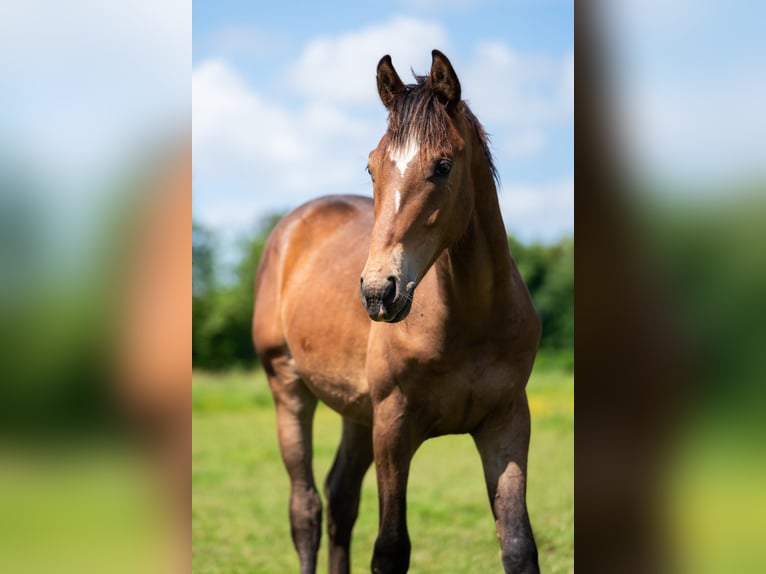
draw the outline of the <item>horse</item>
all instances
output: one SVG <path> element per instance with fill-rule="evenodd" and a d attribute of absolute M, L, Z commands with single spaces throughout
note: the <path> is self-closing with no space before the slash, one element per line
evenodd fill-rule
<path fill-rule="evenodd" d="M 388 128 L 367 161 L 374 198 L 349 195 L 327 196 L 310 201 L 285 216 L 268 237 L 256 277 L 252 338 L 275 400 L 279 447 L 290 481 L 289 513 L 291 532 L 302 574 L 315 573 L 322 521 L 322 504 L 312 471 L 312 418 L 319 399 L 342 416 L 342 438 L 325 484 L 330 573 L 349 573 L 351 534 L 358 512 L 362 479 L 374 461 L 378 487 L 379 527 L 371 562 L 372 573 L 399 574 L 409 569 L 411 545 L 406 522 L 406 492 L 411 459 L 424 440 L 446 434 L 470 433 L 479 452 L 506 573 L 539 573 L 537 550 L 526 506 L 527 461 L 530 435 L 530 413 L 525 389 L 539 344 L 541 325 L 526 286 L 511 255 L 497 197 L 497 177 L 484 128 L 461 97 L 461 85 L 446 55 L 433 49 L 429 76 L 415 76 L 416 83 L 404 85 L 387 54 L 377 64 L 377 89 L 388 114 Z"/>

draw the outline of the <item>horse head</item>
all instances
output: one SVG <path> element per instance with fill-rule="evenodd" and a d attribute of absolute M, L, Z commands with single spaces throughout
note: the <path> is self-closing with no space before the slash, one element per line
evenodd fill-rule
<path fill-rule="evenodd" d="M 408 317 L 417 285 L 440 254 L 463 235 L 470 221 L 474 204 L 474 190 L 471 165 L 478 139 L 472 114 L 461 100 L 460 83 L 450 61 L 440 52 L 434 49 L 429 77 L 416 77 L 417 84 L 405 85 L 397 74 L 388 55 L 381 59 L 377 68 L 377 85 L 380 98 L 389 112 L 388 129 L 369 156 L 368 169 L 373 182 L 375 219 L 368 258 L 361 276 L 360 291 L 362 302 L 371 318 L 376 321 L 397 322 Z"/>

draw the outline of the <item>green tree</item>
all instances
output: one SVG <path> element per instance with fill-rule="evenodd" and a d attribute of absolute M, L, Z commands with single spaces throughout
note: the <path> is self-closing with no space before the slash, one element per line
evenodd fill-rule
<path fill-rule="evenodd" d="M 213 233 L 198 222 L 193 222 L 192 247 L 193 282 L 192 287 L 192 363 L 193 367 L 207 367 L 208 357 L 205 350 L 208 346 L 203 327 L 208 321 L 213 308 L 213 299 L 215 295 L 215 259 L 216 253 Z"/>
<path fill-rule="evenodd" d="M 217 248 L 214 233 L 198 223 L 193 223 L 193 367 L 217 370 L 235 367 L 251 368 L 257 361 L 251 339 L 251 322 L 254 303 L 254 278 L 268 236 L 282 215 L 272 215 L 262 220 L 251 233 L 242 237 L 239 244 L 239 259 L 226 282 L 217 277 Z M 510 235 L 508 239 L 512 253 L 527 284 L 543 325 L 541 349 L 572 353 L 574 339 L 574 297 L 573 238 L 566 238 L 553 245 L 523 244 Z"/>
<path fill-rule="evenodd" d="M 509 235 L 509 247 L 529 290 L 542 323 L 541 348 L 560 351 L 565 350 L 572 351 L 574 343 L 574 242 L 572 238 L 565 238 L 552 245 L 534 244 L 526 245 Z"/>
<path fill-rule="evenodd" d="M 234 270 L 232 282 L 220 286 L 215 278 L 215 250 L 205 248 L 212 242 L 201 240 L 206 237 L 201 233 L 194 278 L 199 277 L 198 291 L 194 296 L 196 311 L 193 318 L 193 367 L 219 370 L 235 367 L 251 368 L 257 361 L 251 338 L 251 323 L 254 303 L 253 294 L 254 278 L 267 237 L 282 216 L 274 215 L 264 219 L 250 236 L 244 236 L 239 242 L 240 259 Z M 210 260 L 206 257 L 211 253 Z"/>
<path fill-rule="evenodd" d="M 215 251 L 214 238 L 212 232 L 201 224 L 193 221 L 192 246 L 193 282 L 192 290 L 195 297 L 202 297 L 215 287 Z"/>

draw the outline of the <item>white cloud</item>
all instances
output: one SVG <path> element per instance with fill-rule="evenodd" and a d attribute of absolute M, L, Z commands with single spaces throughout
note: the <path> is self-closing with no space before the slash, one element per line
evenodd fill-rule
<path fill-rule="evenodd" d="M 403 80 L 408 82 L 410 65 L 419 73 L 427 73 L 431 62 L 431 50 L 436 46 L 450 55 L 448 37 L 439 24 L 397 17 L 386 23 L 335 37 L 318 38 L 308 42 L 297 61 L 286 69 L 286 79 L 299 97 L 280 101 L 266 97 L 261 89 L 254 87 L 225 59 L 204 61 L 193 70 L 195 217 L 220 229 L 250 225 L 257 215 L 293 207 L 310 198 L 329 193 L 372 193 L 364 166 L 369 152 L 385 130 L 385 113 L 375 89 L 375 68 L 381 55 L 389 52 Z M 507 160 L 525 160 L 542 154 L 550 144 L 550 128 L 571 122 L 573 89 L 573 52 L 559 60 L 516 53 L 502 43 L 481 43 L 467 60 L 454 53 L 452 60 L 464 86 L 464 95 L 494 138 L 499 170 Z M 512 184 L 499 194 L 506 225 L 521 238 L 552 240 L 573 229 L 573 184 L 571 176 L 543 185 Z"/>
<path fill-rule="evenodd" d="M 700 82 L 685 80 L 669 85 L 657 82 L 635 88 L 630 94 L 626 89 L 617 105 L 617 120 L 622 144 L 629 155 L 630 166 L 641 178 L 683 182 L 678 191 L 698 192 L 698 187 L 712 192 L 718 185 L 721 193 L 731 193 L 730 181 L 761 175 L 766 164 L 766 149 L 763 144 L 763 135 L 766 130 L 766 115 L 757 112 L 766 98 L 766 81 L 752 71 L 735 71 L 726 81 L 704 80 Z"/>
<path fill-rule="evenodd" d="M 284 165 L 306 158 L 309 153 L 299 134 L 295 118 L 285 110 L 267 102 L 246 84 L 243 78 L 224 61 L 220 60 L 204 61 L 192 74 L 194 159 L 195 169 L 220 175 L 248 164 L 259 161 L 270 164 Z"/>
<path fill-rule="evenodd" d="M 137 0 L 128 4 L 87 0 L 59 3 L 42 0 L 12 1 L 3 2 L 0 20 L 0 89 L 4 104 L 0 111 L 0 123 L 4 128 L 0 138 L 12 141 L 15 148 L 29 147 L 45 170 L 60 171 L 68 177 L 82 177 L 93 172 L 114 170 L 116 163 L 133 153 L 141 141 L 176 127 L 176 122 L 188 121 L 189 103 L 188 79 L 191 68 L 191 14 L 189 0 Z"/>
<path fill-rule="evenodd" d="M 511 134 L 505 137 L 493 139 L 493 147 L 496 152 L 496 159 L 522 160 L 531 158 L 542 152 L 546 148 L 547 139 L 543 130 L 534 128 L 525 128 L 527 129 L 513 130 Z"/>
<path fill-rule="evenodd" d="M 574 232 L 574 177 L 566 177 L 559 180 L 542 184 L 529 184 L 513 183 L 504 186 L 499 192 L 499 198 L 505 224 L 511 233 L 525 240 L 539 240 L 546 241 L 555 240 L 565 234 Z"/>
<path fill-rule="evenodd" d="M 679 193 L 709 193 L 730 194 L 740 181 L 763 176 L 766 157 L 763 135 L 766 130 L 766 116 L 762 111 L 766 95 L 764 76 L 764 43 L 760 28 L 764 15 L 763 3 L 749 3 L 747 10 L 733 10 L 730 3 L 684 0 L 640 2 L 635 0 L 604 3 L 601 23 L 610 56 L 608 75 L 615 113 L 612 119 L 619 127 L 619 143 L 626 155 L 625 163 L 639 179 L 664 181 L 665 185 L 644 187 Z"/>
<path fill-rule="evenodd" d="M 470 86 L 465 92 L 474 110 L 484 122 L 504 123 L 516 126 L 535 127 L 570 120 L 573 113 L 574 57 L 571 51 L 561 62 L 545 56 L 518 53 L 502 42 L 484 42 L 477 46 L 470 63 L 462 75 L 464 85 Z"/>
<path fill-rule="evenodd" d="M 93 261 L 85 261 L 93 248 L 95 238 L 103 235 L 104 215 L 115 210 L 114 198 L 128 193 L 130 187 L 114 180 L 138 173 L 141 163 L 181 130 L 187 130 L 191 110 L 189 75 L 191 68 L 191 13 L 189 0 L 137 0 L 132 2 L 17 0 L 4 0 L 0 5 L 0 162 L 9 174 L 18 173 L 28 185 L 29 200 L 39 227 L 29 231 L 40 241 L 41 255 L 51 260 L 54 274 L 62 270 L 74 276 Z M 15 191 L 0 184 L 0 194 Z"/>
<path fill-rule="evenodd" d="M 411 65 L 417 73 L 426 73 L 431 65 L 431 49 L 449 50 L 446 32 L 439 24 L 410 18 L 398 17 L 387 23 L 338 36 L 317 38 L 308 44 L 297 63 L 289 69 L 287 80 L 293 87 L 309 97 L 332 101 L 347 103 L 379 105 L 376 89 L 375 71 L 379 58 L 389 53 L 403 81 L 409 84 L 409 69 Z"/>
<path fill-rule="evenodd" d="M 364 168 L 368 153 L 384 129 L 382 109 L 378 127 L 366 116 L 350 114 L 332 102 L 309 101 L 297 109 L 292 109 L 264 97 L 224 60 L 206 60 L 196 67 L 192 74 L 195 199 L 196 215 L 204 222 L 214 226 L 229 224 L 241 225 L 251 222 L 255 214 L 293 207 L 311 197 L 352 190 L 358 193 L 369 192 L 369 180 Z"/>
<path fill-rule="evenodd" d="M 303 189 L 316 180 L 327 185 L 347 180 L 349 157 L 365 156 L 375 141 L 370 136 L 370 122 L 363 117 L 350 115 L 334 104 L 325 102 L 309 102 L 297 111 L 267 100 L 245 81 L 241 75 L 223 60 L 207 60 L 194 69 L 192 77 L 195 168 L 207 174 L 222 177 L 234 176 L 271 175 L 290 188 Z"/>

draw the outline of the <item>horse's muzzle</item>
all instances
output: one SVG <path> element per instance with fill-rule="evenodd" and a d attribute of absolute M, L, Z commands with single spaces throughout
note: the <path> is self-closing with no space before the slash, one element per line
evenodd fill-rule
<path fill-rule="evenodd" d="M 401 290 L 398 278 L 391 276 L 381 279 L 370 278 L 366 282 L 363 276 L 360 281 L 360 295 L 362 303 L 371 319 L 375 321 L 390 322 L 397 322 L 406 318 L 410 311 L 412 298 Z"/>

